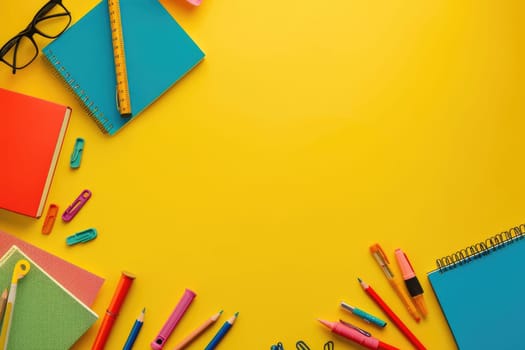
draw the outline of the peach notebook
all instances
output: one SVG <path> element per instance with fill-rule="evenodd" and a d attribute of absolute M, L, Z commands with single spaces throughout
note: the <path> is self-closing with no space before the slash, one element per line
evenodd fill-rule
<path fill-rule="evenodd" d="M 85 304 L 91 306 L 95 300 L 98 293 L 104 281 L 104 279 L 88 271 L 58 257 L 10 234 L 0 231 L 0 256 L 2 256 L 14 245 L 18 246 L 31 259 L 77 298 Z"/>

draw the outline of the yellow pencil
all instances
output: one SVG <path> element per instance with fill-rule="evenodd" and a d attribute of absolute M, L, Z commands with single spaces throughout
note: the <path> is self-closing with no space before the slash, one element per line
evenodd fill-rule
<path fill-rule="evenodd" d="M 218 313 L 211 317 L 204 323 L 196 329 L 193 331 L 183 340 L 177 345 L 175 346 L 174 350 L 180 350 L 184 348 L 197 338 L 200 335 L 208 328 L 214 323 L 216 322 L 222 313 L 222 310 L 218 312 Z"/>
<path fill-rule="evenodd" d="M 3 292 L 0 298 L 0 320 L 3 319 L 4 310 L 6 305 L 8 293 L 7 287 Z"/>
<path fill-rule="evenodd" d="M 5 309 L 5 312 L 0 335 L 0 349 L 7 350 L 8 340 L 11 323 L 17 288 L 17 284 L 18 280 L 22 278 L 29 272 L 30 268 L 30 263 L 24 259 L 20 259 L 15 265 L 12 276 L 11 283 Z"/>

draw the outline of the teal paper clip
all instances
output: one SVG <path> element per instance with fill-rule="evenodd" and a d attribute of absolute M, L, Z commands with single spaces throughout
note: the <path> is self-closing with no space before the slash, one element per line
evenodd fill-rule
<path fill-rule="evenodd" d="M 70 160 L 70 167 L 74 169 L 80 168 L 80 164 L 84 147 L 84 139 L 82 138 L 77 138 L 75 144 Z"/>
<path fill-rule="evenodd" d="M 96 229 L 92 228 L 85 230 L 77 233 L 66 238 L 66 242 L 68 246 L 74 245 L 80 243 L 84 243 L 92 240 L 96 238 L 97 237 L 97 233 Z"/>

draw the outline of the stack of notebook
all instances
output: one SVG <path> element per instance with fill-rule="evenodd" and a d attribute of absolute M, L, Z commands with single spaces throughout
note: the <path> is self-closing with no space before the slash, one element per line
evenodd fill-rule
<path fill-rule="evenodd" d="M 18 260 L 25 259 L 30 263 L 30 270 L 18 283 L 9 332 L 7 350 L 25 350 L 29 349 L 52 350 L 69 349 L 96 321 L 98 317 L 90 308 L 104 280 L 92 273 L 61 259 L 11 235 L 0 231 L 0 253 L 4 255 L 0 260 L 0 292 L 10 287 L 13 269 Z"/>

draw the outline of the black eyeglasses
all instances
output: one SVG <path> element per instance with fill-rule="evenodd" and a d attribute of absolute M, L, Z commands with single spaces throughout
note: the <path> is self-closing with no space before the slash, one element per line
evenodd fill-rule
<path fill-rule="evenodd" d="M 38 47 L 33 37 L 35 33 L 50 39 L 54 39 L 61 35 L 68 27 L 71 22 L 71 14 L 64 6 L 61 0 L 49 0 L 37 13 L 27 27 L 11 39 L 4 45 L 0 48 L 0 60 L 12 68 L 12 73 L 15 74 L 16 70 L 25 68 L 35 60 L 39 52 Z"/>

